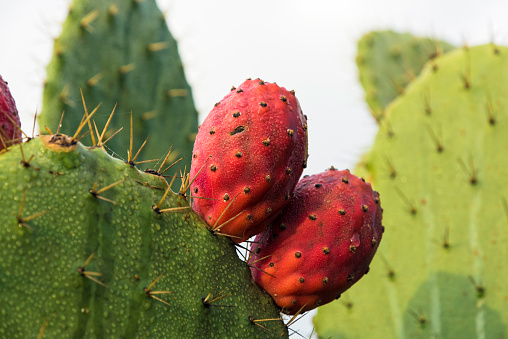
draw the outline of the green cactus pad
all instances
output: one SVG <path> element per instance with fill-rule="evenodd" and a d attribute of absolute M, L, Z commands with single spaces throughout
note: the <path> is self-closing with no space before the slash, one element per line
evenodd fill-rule
<path fill-rule="evenodd" d="M 398 98 L 388 108 L 386 118 L 382 122 L 374 145 L 365 162 L 375 189 L 379 191 L 384 212 L 383 223 L 386 227 L 382 243 L 368 275 L 338 301 L 320 308 L 314 322 L 320 337 L 350 338 L 505 338 L 508 334 L 508 292 L 506 263 L 508 259 L 508 193 L 508 137 L 508 48 L 489 45 L 459 49 L 437 58 L 425 67 L 419 77 L 409 85 L 404 96 Z"/>
<path fill-rule="evenodd" d="M 164 157 L 172 144 L 174 157 L 188 156 L 183 161 L 190 165 L 190 156 L 197 127 L 197 112 L 194 106 L 191 90 L 185 77 L 176 42 L 168 30 L 165 18 L 153 0 L 124 0 L 114 1 L 92 0 L 75 0 L 71 5 L 60 36 L 55 41 L 53 55 L 47 69 L 47 78 L 44 88 L 42 109 L 39 119 L 40 132 L 46 133 L 45 125 L 55 134 L 63 111 L 65 113 L 60 133 L 72 134 L 81 121 L 83 106 L 80 89 L 83 93 L 89 113 L 102 102 L 100 110 L 94 117 L 97 126 L 104 126 L 113 108 L 117 105 L 114 116 L 108 128 L 110 134 L 124 128 L 107 146 L 114 152 L 125 158 L 129 139 L 130 115 L 132 111 L 134 126 L 134 149 L 138 149 L 147 136 L 151 138 L 142 154 L 143 160 L 160 159 Z"/>
<path fill-rule="evenodd" d="M 375 31 L 365 35 L 359 40 L 356 60 L 359 72 L 360 81 L 364 89 L 366 99 L 372 115 L 378 120 L 382 119 L 386 106 L 399 95 L 403 94 L 407 84 L 419 74 L 422 68 L 430 59 L 449 51 L 455 47 L 444 41 L 416 37 L 410 34 L 390 31 Z"/>
<path fill-rule="evenodd" d="M 159 204 L 168 184 L 163 177 L 141 172 L 120 160 L 111 157 L 99 148 L 87 148 L 65 136 L 42 136 L 11 148 L 0 156 L 0 194 L 2 205 L 0 217 L 0 331 L 1 338 L 80 338 L 257 338 L 288 336 L 287 330 L 282 321 L 253 322 L 252 319 L 272 319 L 281 316 L 272 300 L 252 282 L 248 266 L 237 257 L 232 240 L 212 233 L 191 209 L 164 211 L 189 206 L 184 196 L 169 192 L 156 213 L 153 207 Z"/>

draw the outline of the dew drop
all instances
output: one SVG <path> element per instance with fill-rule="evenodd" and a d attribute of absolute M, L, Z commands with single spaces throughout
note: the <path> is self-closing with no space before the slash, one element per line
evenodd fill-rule
<path fill-rule="evenodd" d="M 361 240 L 360 242 L 360 234 L 358 233 L 356 233 L 352 236 L 351 241 L 351 245 L 352 245 L 356 248 L 358 248 L 360 244 Z"/>

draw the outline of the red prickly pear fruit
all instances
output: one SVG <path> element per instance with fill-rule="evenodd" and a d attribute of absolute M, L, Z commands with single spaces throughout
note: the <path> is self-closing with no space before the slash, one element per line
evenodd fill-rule
<path fill-rule="evenodd" d="M 251 246 L 252 255 L 249 260 L 253 277 L 257 284 L 271 295 L 283 312 L 289 314 L 296 314 L 300 309 L 304 312 L 334 300 L 361 278 L 367 271 L 381 240 L 384 228 L 381 224 L 382 214 L 378 193 L 373 191 L 370 184 L 351 174 L 348 170 L 338 171 L 332 168 L 323 173 L 304 177 L 298 184 L 295 190 L 295 196 L 278 217 L 265 232 L 257 235 Z"/>
<path fill-rule="evenodd" d="M 0 150 L 4 149 L 13 144 L 20 143 L 21 141 L 21 132 L 20 128 L 21 124 L 17 109 L 13 98 L 7 85 L 7 84 L 0 75 Z"/>
<path fill-rule="evenodd" d="M 193 199 L 193 209 L 210 225 L 211 229 L 230 236 L 234 242 L 239 243 L 263 231 L 289 201 L 306 164 L 307 156 L 307 123 L 294 92 L 259 79 L 254 80 L 248 79 L 237 88 L 233 88 L 211 111 L 199 129 L 194 146 L 190 177 L 195 179 L 191 186 L 191 194 L 199 198 Z"/>

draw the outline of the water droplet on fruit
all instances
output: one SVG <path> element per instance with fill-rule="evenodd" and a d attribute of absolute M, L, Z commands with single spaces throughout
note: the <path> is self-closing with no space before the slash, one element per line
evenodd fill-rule
<path fill-rule="evenodd" d="M 352 236 L 351 241 L 351 246 L 354 246 L 355 250 L 359 247 L 361 242 L 360 238 L 360 234 L 358 233 L 356 233 Z M 353 250 L 352 252 L 354 252 Z"/>

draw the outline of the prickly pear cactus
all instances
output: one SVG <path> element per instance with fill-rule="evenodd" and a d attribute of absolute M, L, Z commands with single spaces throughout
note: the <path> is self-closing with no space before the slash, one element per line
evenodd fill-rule
<path fill-rule="evenodd" d="M 382 119 L 387 105 L 399 95 L 403 94 L 407 84 L 419 74 L 423 66 L 430 60 L 454 48 L 451 44 L 444 41 L 427 38 L 421 38 L 405 33 L 399 33 L 392 31 L 376 31 L 367 34 L 361 38 L 358 44 L 358 51 L 356 59 L 358 67 L 360 81 L 364 89 L 366 100 L 372 114 L 376 120 Z"/>
<path fill-rule="evenodd" d="M 63 111 L 65 114 L 60 132 L 71 134 L 81 122 L 83 107 L 80 89 L 83 93 L 89 113 L 100 103 L 107 113 L 117 106 L 108 131 L 112 133 L 124 128 L 108 145 L 111 150 L 125 158 L 129 138 L 130 112 L 133 114 L 134 132 L 134 149 L 139 148 L 148 134 L 151 138 L 142 154 L 145 160 L 159 159 L 165 155 L 172 144 L 174 157 L 186 156 L 183 162 L 189 166 L 194 136 L 197 131 L 197 113 L 194 106 L 190 87 L 186 81 L 176 42 L 168 30 L 165 18 L 153 0 L 106 0 L 74 0 L 71 5 L 60 37 L 55 40 L 53 55 L 48 67 L 39 122 L 41 133 L 46 133 L 45 125 L 55 134 Z M 104 126 L 110 114 L 98 114 L 93 118 L 98 126 Z M 94 129 L 93 122 L 89 125 Z"/>
<path fill-rule="evenodd" d="M 168 190 L 166 180 L 158 175 L 141 172 L 129 164 L 111 157 L 100 148 L 87 147 L 64 135 L 40 136 L 20 145 L 11 146 L 0 158 L 0 193 L 2 210 L 0 220 L 0 338 L 164 338 L 259 338 L 287 336 L 287 330 L 281 321 L 272 321 L 280 316 L 270 297 L 261 291 L 251 279 L 248 266 L 240 260 L 230 239 L 213 234 L 190 208 L 185 198 Z"/>
<path fill-rule="evenodd" d="M 490 45 L 456 50 L 437 58 L 425 67 L 420 76 L 408 86 L 407 91 L 390 105 L 365 165 L 370 173 L 374 188 L 380 192 L 385 211 L 383 221 L 387 227 L 382 246 L 371 267 L 370 276 L 336 302 L 322 307 L 314 319 L 316 330 L 321 338 L 506 338 L 508 334 L 508 287 L 505 274 L 508 257 L 508 200 L 508 160 L 506 156 L 508 125 L 508 48 Z"/>

